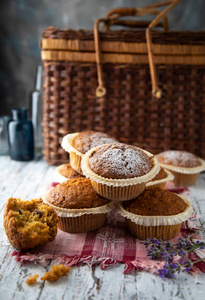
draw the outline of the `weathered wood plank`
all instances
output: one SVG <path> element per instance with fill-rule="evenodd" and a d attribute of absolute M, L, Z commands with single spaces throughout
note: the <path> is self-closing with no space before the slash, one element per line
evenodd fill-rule
<path fill-rule="evenodd" d="M 3 209 L 8 198 L 12 196 L 24 199 L 30 199 L 36 197 L 40 197 L 44 192 L 48 184 L 55 180 L 54 173 L 56 167 L 48 166 L 46 162 L 38 158 L 31 162 L 16 162 L 11 160 L 8 156 L 0 157 L 1 170 L 0 175 L 0 247 L 0 299 L 4 299 L 8 300 L 15 299 L 19 300 L 26 299 L 32 300 L 63 299 L 136 299 L 144 300 L 157 299 L 184 299 L 188 300 L 203 299 L 205 292 L 205 274 L 201 274 L 196 278 L 188 274 L 180 274 L 175 280 L 162 280 L 155 275 L 149 273 L 136 271 L 131 274 L 123 274 L 124 265 L 120 264 L 106 270 L 102 270 L 96 265 L 92 270 L 87 266 L 73 267 L 67 277 L 61 278 L 58 282 L 52 283 L 44 282 L 39 279 L 39 283 L 34 287 L 28 286 L 25 282 L 29 274 L 39 274 L 40 278 L 50 266 L 44 267 L 39 265 L 29 264 L 22 266 L 10 255 L 14 249 L 9 243 L 6 237 L 3 226 Z M 201 215 L 202 221 L 205 221 L 205 172 L 199 176 L 195 186 L 190 188 L 190 200 L 194 207 L 196 212 Z"/>

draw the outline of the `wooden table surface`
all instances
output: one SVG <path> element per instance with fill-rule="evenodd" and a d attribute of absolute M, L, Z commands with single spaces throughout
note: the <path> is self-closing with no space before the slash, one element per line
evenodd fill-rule
<path fill-rule="evenodd" d="M 162 280 L 158 276 L 142 271 L 143 272 L 136 271 L 131 274 L 123 274 L 124 267 L 123 263 L 102 271 L 97 265 L 92 269 L 86 266 L 73 267 L 67 277 L 62 277 L 59 281 L 52 283 L 42 281 L 38 284 L 34 286 L 28 286 L 25 282 L 28 277 L 28 273 L 32 275 L 36 273 L 41 277 L 50 266 L 45 267 L 29 263 L 23 266 L 10 255 L 14 249 L 9 243 L 6 236 L 3 225 L 3 210 L 6 202 L 9 197 L 19 197 L 24 200 L 28 200 L 36 197 L 40 197 L 50 183 L 54 181 L 55 166 L 49 166 L 40 156 L 30 162 L 19 162 L 11 160 L 9 156 L 0 156 L 0 163 L 1 168 L 0 175 L 0 230 L 1 234 L 0 243 L 0 299 L 4 300 L 17 299 L 37 299 L 41 300 L 60 299 L 138 299 L 142 300 L 159 299 L 179 299 L 192 300 L 205 299 L 205 274 L 201 274 L 196 277 L 186 273 L 179 274 L 176 279 L 166 280 Z M 190 200 L 197 214 L 201 214 L 201 222 L 205 221 L 205 172 L 199 175 L 196 185 L 190 188 Z"/>

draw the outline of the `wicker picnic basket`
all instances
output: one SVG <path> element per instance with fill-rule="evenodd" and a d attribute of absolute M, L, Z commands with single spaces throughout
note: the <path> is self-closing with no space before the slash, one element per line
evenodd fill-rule
<path fill-rule="evenodd" d="M 174 32 L 168 30 L 167 13 L 181 0 L 173 0 L 137 9 L 133 8 L 120 8 L 110 11 L 105 18 L 100 19 L 95 22 L 94 30 L 89 31 L 81 30 L 63 30 L 49 26 L 43 33 L 43 37 L 40 43 L 44 74 L 43 134 L 44 140 L 44 159 L 50 164 L 57 165 L 68 161 L 68 154 L 62 149 L 61 144 L 63 136 L 69 133 L 85 130 L 93 130 L 105 132 L 117 138 L 122 142 L 139 146 L 155 154 L 167 149 L 186 150 L 205 159 L 205 32 Z M 151 23 L 120 18 L 126 16 L 140 16 L 144 14 L 153 14 L 157 16 Z M 110 30 L 111 25 L 123 25 L 138 28 L 123 30 Z M 167 6 L 163 11 L 158 8 L 163 5 Z M 99 23 L 103 23 L 103 28 L 99 29 Z M 164 29 L 159 28 L 152 30 L 157 26 L 162 26 Z"/>

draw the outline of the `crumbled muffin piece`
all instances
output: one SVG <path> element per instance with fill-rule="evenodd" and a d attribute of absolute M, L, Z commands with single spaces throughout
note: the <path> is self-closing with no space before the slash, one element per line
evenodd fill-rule
<path fill-rule="evenodd" d="M 72 269 L 69 267 L 67 267 L 62 264 L 58 265 L 56 265 L 52 266 L 51 270 L 45 273 L 43 277 L 41 277 L 41 280 L 52 281 L 50 282 L 55 281 L 57 280 L 63 276 L 67 276 L 68 272 Z"/>
<path fill-rule="evenodd" d="M 154 188 L 149 188 L 147 189 L 143 192 L 141 194 L 138 198 L 128 201 L 127 201 L 123 204 L 125 209 L 129 212 L 139 215 L 150 216 L 166 216 L 179 214 L 185 210 L 187 206 L 183 199 L 176 194 L 160 188 L 156 187 Z"/>
<path fill-rule="evenodd" d="M 27 283 L 29 285 L 33 285 L 37 283 L 37 278 L 40 276 L 38 274 L 34 274 L 31 278 L 31 276 L 29 273 L 28 278 L 25 283 Z"/>
<path fill-rule="evenodd" d="M 53 208 L 43 202 L 41 198 L 37 199 L 33 199 L 29 201 L 23 201 L 20 199 L 13 198 L 9 198 L 7 202 L 6 206 L 4 210 L 4 226 L 6 234 L 11 245 L 20 250 L 25 249 L 31 249 L 37 246 L 45 244 L 49 242 L 53 241 L 57 233 L 57 229 L 58 217 L 56 213 Z"/>
<path fill-rule="evenodd" d="M 90 149 L 103 144 L 107 144 L 117 142 L 117 140 L 109 135 L 105 133 L 101 132 L 93 131 L 83 131 L 85 132 L 81 132 L 76 135 L 72 142 L 72 146 L 79 151 L 84 154 Z"/>

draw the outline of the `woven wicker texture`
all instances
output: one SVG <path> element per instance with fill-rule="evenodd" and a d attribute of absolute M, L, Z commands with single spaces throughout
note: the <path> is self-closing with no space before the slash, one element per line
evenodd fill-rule
<path fill-rule="evenodd" d="M 41 54 L 44 67 L 44 112 L 43 119 L 44 157 L 49 164 L 60 164 L 68 161 L 68 154 L 60 147 L 63 136 L 69 133 L 90 129 L 105 132 L 122 142 L 139 146 L 155 154 L 168 149 L 181 150 L 187 150 L 205 159 L 205 36 L 204 32 L 178 32 L 166 31 L 168 27 L 166 15 L 180 0 L 174 0 L 152 5 L 141 9 L 125 8 L 114 9 L 108 13 L 105 19 L 96 20 L 94 30 L 62 30 L 51 26 L 45 30 L 40 44 L 42 50 Z M 162 21 L 162 14 L 155 10 L 164 5 L 170 5 L 163 12 L 165 32 L 152 30 L 151 35 L 143 30 L 108 30 L 110 24 L 121 23 L 120 16 L 156 13 L 157 17 L 149 26 L 148 31 Z M 107 28 L 107 32 L 99 32 L 98 24 L 102 21 Z M 96 98 L 96 87 L 99 95 L 104 97 Z M 161 99 L 153 98 L 153 94 Z"/>
<path fill-rule="evenodd" d="M 95 91 L 97 84 L 96 63 L 44 62 L 44 113 L 43 124 L 44 146 L 44 158 L 51 164 L 59 164 L 68 160 L 68 155 L 60 146 L 63 136 L 70 132 L 75 132 L 90 129 L 106 132 L 123 142 L 130 144 L 135 144 L 155 154 L 168 149 L 184 149 L 205 158 L 205 89 L 204 85 L 205 75 L 205 66 L 170 66 L 157 66 L 160 87 L 164 93 L 162 98 L 158 100 L 151 97 L 150 69 L 148 65 L 130 65 L 104 64 L 103 69 L 107 92 L 106 98 L 96 98 Z"/>

